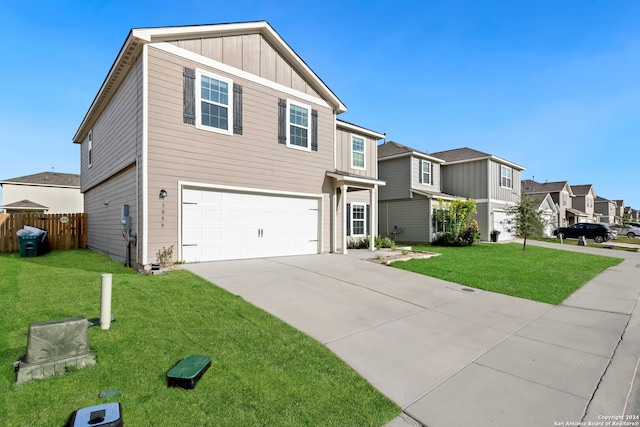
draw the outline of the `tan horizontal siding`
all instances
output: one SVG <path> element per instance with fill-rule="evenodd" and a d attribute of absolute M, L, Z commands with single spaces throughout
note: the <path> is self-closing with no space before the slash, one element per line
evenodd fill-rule
<path fill-rule="evenodd" d="M 395 237 L 397 242 L 420 242 L 425 243 L 431 241 L 430 230 L 431 215 L 429 199 L 421 197 L 414 197 L 416 198 L 403 200 L 381 201 L 379 204 L 379 232 L 382 237 L 394 237 L 393 230 L 396 225 L 398 232 Z"/>
<path fill-rule="evenodd" d="M 81 143 L 81 186 L 83 191 L 96 185 L 132 162 L 136 160 L 137 153 L 136 149 L 140 147 L 142 103 L 141 95 L 142 67 L 140 58 L 131 70 L 118 90 L 92 128 L 93 139 L 92 166 L 88 166 L 88 137 Z"/>
<path fill-rule="evenodd" d="M 125 241 L 123 237 L 120 222 L 122 205 L 128 203 L 132 220 L 132 230 L 137 231 L 138 227 L 138 217 L 136 197 L 136 169 L 134 164 L 85 193 L 85 202 L 88 228 L 87 245 L 90 249 L 106 254 L 118 261 L 124 262 L 126 251 Z M 137 260 L 136 246 L 132 246 L 132 263 L 134 266 Z"/>
<path fill-rule="evenodd" d="M 377 141 L 352 131 L 341 128 L 336 129 L 336 169 L 347 172 L 353 175 L 368 177 L 378 177 L 377 150 Z M 352 144 L 352 135 L 365 139 L 365 169 L 353 168 L 351 156 Z"/>
<path fill-rule="evenodd" d="M 278 143 L 278 99 L 284 95 L 272 89 L 216 70 L 206 68 L 159 50 L 149 48 L 149 111 L 148 154 L 149 220 L 148 254 L 150 258 L 163 246 L 178 245 L 178 213 L 180 208 L 177 204 L 178 180 L 213 185 L 224 185 L 255 189 L 316 194 L 326 193 L 324 204 L 325 209 L 323 250 L 328 250 L 330 223 L 326 218 L 330 213 L 325 173 L 333 168 L 333 111 L 328 108 L 297 100 L 319 111 L 318 126 L 319 151 L 308 151 L 292 149 Z M 228 78 L 243 86 L 243 135 L 229 135 L 198 129 L 193 125 L 183 123 L 182 99 L 183 95 L 183 66 L 205 69 L 210 72 Z M 161 188 L 166 188 L 170 195 L 162 202 L 157 196 Z"/>

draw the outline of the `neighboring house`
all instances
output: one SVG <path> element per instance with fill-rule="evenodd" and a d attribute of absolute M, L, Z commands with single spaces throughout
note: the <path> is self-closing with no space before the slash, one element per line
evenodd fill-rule
<path fill-rule="evenodd" d="M 628 206 L 624 208 L 624 216 L 628 218 L 628 222 L 629 221 L 637 222 L 640 221 L 640 211 L 634 209 L 629 206 Z"/>
<path fill-rule="evenodd" d="M 609 200 L 599 196 L 596 196 L 594 207 L 595 212 L 600 215 L 600 221 L 604 223 L 611 224 L 617 224 L 618 220 L 616 214 L 616 205 L 615 201 Z"/>
<path fill-rule="evenodd" d="M 575 197 L 572 191 L 572 188 L 567 181 L 563 181 L 539 183 L 533 180 L 523 180 L 521 184 L 522 186 L 522 192 L 530 195 L 541 194 L 549 194 L 557 205 L 558 215 L 558 223 L 561 228 L 579 222 L 585 222 L 587 218 L 587 214 L 577 209 L 573 209 L 573 198 Z"/>
<path fill-rule="evenodd" d="M 379 178 L 387 184 L 379 189 L 379 218 L 378 227 L 381 235 L 390 237 L 394 240 L 409 242 L 432 242 L 438 230 L 432 220 L 432 212 L 438 205 L 438 200 L 453 200 L 455 196 L 441 192 L 441 171 L 443 160 L 395 142 L 390 141 L 377 146 Z"/>
<path fill-rule="evenodd" d="M 371 235 L 371 250 L 377 230 L 377 189 L 385 183 L 377 179 L 377 142 L 385 135 L 339 120 L 335 117 L 347 108 L 266 21 L 230 24 L 132 29 L 72 141 L 81 145 L 82 188 L 88 220 L 88 247 L 141 268 L 157 262 L 159 253 L 174 248 L 174 260 L 188 262 L 346 251 L 348 239 Z M 125 250 L 121 218 L 135 243 Z"/>
<path fill-rule="evenodd" d="M 36 174 L 13 178 L 0 181 L 2 188 L 2 208 L 8 213 L 45 213 L 49 214 L 72 213 L 80 213 L 84 211 L 83 196 L 80 190 L 80 175 L 55 172 L 42 172 Z"/>
<path fill-rule="evenodd" d="M 586 214 L 586 218 L 582 222 L 587 222 L 594 223 L 600 221 L 600 215 L 595 210 L 595 204 L 596 194 L 592 184 L 585 185 L 571 185 L 572 191 L 575 197 L 572 201 L 573 208 L 578 210 Z"/>
<path fill-rule="evenodd" d="M 430 156 L 446 161 L 441 166 L 441 191 L 447 194 L 452 194 L 464 198 L 475 198 L 478 212 L 476 216 L 479 225 L 482 240 L 489 241 L 492 230 L 500 230 L 499 240 L 509 240 L 516 237 L 505 231 L 504 222 L 507 217 L 506 207 L 516 204 L 520 199 L 521 190 L 520 186 L 521 172 L 526 168 L 496 156 L 469 148 L 460 148 L 430 154 Z"/>
<path fill-rule="evenodd" d="M 618 219 L 619 223 L 622 223 L 626 212 L 626 208 L 624 202 L 624 200 L 613 200 L 616 204 L 616 216 Z"/>
<path fill-rule="evenodd" d="M 540 193 L 528 195 L 532 198 L 531 199 L 537 202 L 537 210 L 539 211 L 544 222 L 544 228 L 543 233 L 545 237 L 552 237 L 554 229 L 558 228 L 558 207 L 557 205 L 549 193 L 544 194 Z"/>

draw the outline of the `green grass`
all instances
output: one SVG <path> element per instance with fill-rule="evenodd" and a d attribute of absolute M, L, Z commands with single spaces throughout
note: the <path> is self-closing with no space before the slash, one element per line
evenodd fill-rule
<path fill-rule="evenodd" d="M 414 246 L 414 249 L 438 253 L 442 256 L 392 263 L 394 267 L 438 278 L 471 287 L 551 304 L 558 304 L 590 280 L 609 267 L 619 264 L 623 259 L 550 249 L 528 245 L 526 251 L 522 251 L 522 244 L 511 243 L 509 244 L 480 244 L 467 247 Z"/>
<path fill-rule="evenodd" d="M 620 237 L 615 240 L 610 240 L 607 242 L 598 244 L 591 240 L 587 240 L 588 247 L 601 248 L 609 248 L 618 251 L 637 252 L 640 248 L 640 240 L 636 240 L 625 237 Z M 557 237 L 545 237 L 541 238 L 534 238 L 529 240 L 541 241 L 549 243 L 578 246 L 578 239 L 563 239 L 562 242 Z M 617 243 L 632 244 L 638 245 L 637 247 L 615 246 Z M 613 246 L 613 248 L 609 247 Z"/>
<path fill-rule="evenodd" d="M 165 275 L 143 276 L 88 250 L 55 251 L 37 258 L 21 258 L 16 254 L 0 254 L 0 418 L 2 426 L 62 426 L 75 409 L 115 401 L 123 403 L 123 424 L 133 426 L 313 426 L 381 426 L 399 414 L 400 410 L 321 344 L 263 311 L 186 271 L 173 271 Z M 97 351 L 98 365 L 53 378 L 16 385 L 12 364 L 25 354 L 29 323 L 82 315 L 88 318 L 99 317 L 101 273 L 113 273 L 112 312 L 116 319 L 107 332 L 95 327 L 89 328 L 90 347 Z M 191 353 L 212 357 L 212 366 L 193 390 L 167 388 L 165 374 L 174 364 Z M 112 398 L 98 398 L 99 391 L 119 389 L 122 395 Z"/>

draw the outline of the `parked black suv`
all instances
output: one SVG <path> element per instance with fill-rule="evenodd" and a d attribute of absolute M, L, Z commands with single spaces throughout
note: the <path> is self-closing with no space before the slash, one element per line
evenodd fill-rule
<path fill-rule="evenodd" d="M 611 230 L 607 225 L 592 223 L 577 223 L 567 227 L 562 227 L 554 230 L 554 234 L 559 238 L 579 238 L 581 235 L 588 239 L 592 239 L 597 243 L 607 242 L 612 236 Z"/>

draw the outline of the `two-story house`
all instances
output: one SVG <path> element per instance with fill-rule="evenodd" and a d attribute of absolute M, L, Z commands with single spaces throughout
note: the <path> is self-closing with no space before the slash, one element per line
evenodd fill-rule
<path fill-rule="evenodd" d="M 600 196 L 596 196 L 594 204 L 594 211 L 600 215 L 600 221 L 605 223 L 612 224 L 617 224 L 616 213 L 616 204 L 614 201 L 606 199 Z"/>
<path fill-rule="evenodd" d="M 587 214 L 579 210 L 573 208 L 573 199 L 576 197 L 573 193 L 572 188 L 567 181 L 561 181 L 540 183 L 533 180 L 523 180 L 521 184 L 522 186 L 522 192 L 530 195 L 543 194 L 549 194 L 557 206 L 558 216 L 558 226 L 563 227 L 579 222 L 586 222 Z"/>
<path fill-rule="evenodd" d="M 45 213 L 49 214 L 78 213 L 83 212 L 83 196 L 80 190 L 80 175 L 64 173 L 51 171 L 2 180 L 0 184 L 2 188 L 2 208 L 8 213 Z"/>
<path fill-rule="evenodd" d="M 600 222 L 600 215 L 595 210 L 595 204 L 596 194 L 593 185 L 588 184 L 586 185 L 571 185 L 572 191 L 575 197 L 572 202 L 573 208 L 583 212 L 586 216 L 582 222 Z"/>
<path fill-rule="evenodd" d="M 441 190 L 445 193 L 475 199 L 478 212 L 476 216 L 479 225 L 482 240 L 489 241 L 492 230 L 500 231 L 499 240 L 508 240 L 515 237 L 505 229 L 504 222 L 507 218 L 507 207 L 515 204 L 520 200 L 521 188 L 521 173 L 525 168 L 519 165 L 491 154 L 465 147 L 433 153 L 430 155 L 445 161 L 441 168 Z"/>
<path fill-rule="evenodd" d="M 131 30 L 72 141 L 81 145 L 81 186 L 88 215 L 88 247 L 139 267 L 148 267 L 165 248 L 174 248 L 174 260 L 188 262 L 346 251 L 348 238 L 370 234 L 372 246 L 377 229 L 377 189 L 385 183 L 377 178 L 377 142 L 383 134 L 336 119 L 347 108 L 266 21 L 229 24 L 138 29 Z"/>
<path fill-rule="evenodd" d="M 455 196 L 441 192 L 441 170 L 444 160 L 395 142 L 390 141 L 377 146 L 379 178 L 387 184 L 379 189 L 379 221 L 378 225 L 380 234 L 399 241 L 428 243 L 432 242 L 437 231 L 433 222 L 433 211 L 438 205 L 438 200 L 453 200 Z"/>
<path fill-rule="evenodd" d="M 624 201 L 624 200 L 619 199 L 621 200 L 613 200 L 616 204 L 616 216 L 618 217 L 618 221 L 622 224 L 625 217 L 626 211 L 627 210 Z"/>

